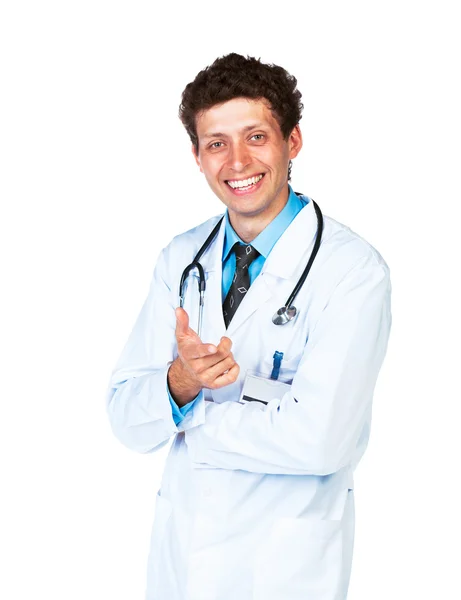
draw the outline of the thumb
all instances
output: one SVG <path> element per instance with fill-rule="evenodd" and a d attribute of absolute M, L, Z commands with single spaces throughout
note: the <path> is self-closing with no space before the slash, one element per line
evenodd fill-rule
<path fill-rule="evenodd" d="M 183 308 L 179 307 L 175 309 L 176 321 L 176 337 L 182 337 L 186 336 L 189 330 L 189 318 L 187 312 Z"/>

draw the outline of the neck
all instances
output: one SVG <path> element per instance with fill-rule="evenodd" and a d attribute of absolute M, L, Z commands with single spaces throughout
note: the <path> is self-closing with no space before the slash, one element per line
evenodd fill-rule
<path fill-rule="evenodd" d="M 228 209 L 229 219 L 234 230 L 241 239 L 247 243 L 251 243 L 272 221 L 284 208 L 288 200 L 289 193 L 288 184 L 286 186 L 275 203 L 256 214 L 241 214 Z"/>

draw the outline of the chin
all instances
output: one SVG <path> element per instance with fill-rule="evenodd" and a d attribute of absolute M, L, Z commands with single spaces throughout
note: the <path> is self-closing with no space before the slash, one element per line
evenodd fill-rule
<path fill-rule="evenodd" d="M 240 204 L 234 206 L 230 205 L 228 208 L 238 215 L 245 216 L 255 216 L 264 212 L 267 206 L 243 206 Z"/>

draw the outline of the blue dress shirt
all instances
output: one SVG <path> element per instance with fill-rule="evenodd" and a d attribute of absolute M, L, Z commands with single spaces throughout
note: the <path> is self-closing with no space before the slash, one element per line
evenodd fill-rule
<path fill-rule="evenodd" d="M 303 199 L 299 198 L 289 185 L 289 195 L 286 205 L 282 210 L 250 244 L 261 254 L 249 265 L 250 286 L 261 271 L 265 261 L 274 246 L 285 230 L 301 210 L 308 203 Z M 230 222 L 227 210 L 225 216 L 225 234 L 222 259 L 223 266 L 222 281 L 222 300 L 224 300 L 230 288 L 235 270 L 236 261 L 235 253 L 231 252 L 233 245 L 237 242 L 245 244 L 234 230 Z M 173 416 L 176 426 L 181 421 L 197 400 L 198 396 L 180 409 L 168 391 L 169 397 L 172 408 Z"/>

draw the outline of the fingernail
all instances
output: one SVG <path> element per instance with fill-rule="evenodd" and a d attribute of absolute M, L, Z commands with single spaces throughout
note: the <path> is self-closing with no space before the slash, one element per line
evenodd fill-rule
<path fill-rule="evenodd" d="M 216 353 L 217 349 L 213 346 L 209 346 L 208 349 L 209 353 Z"/>

